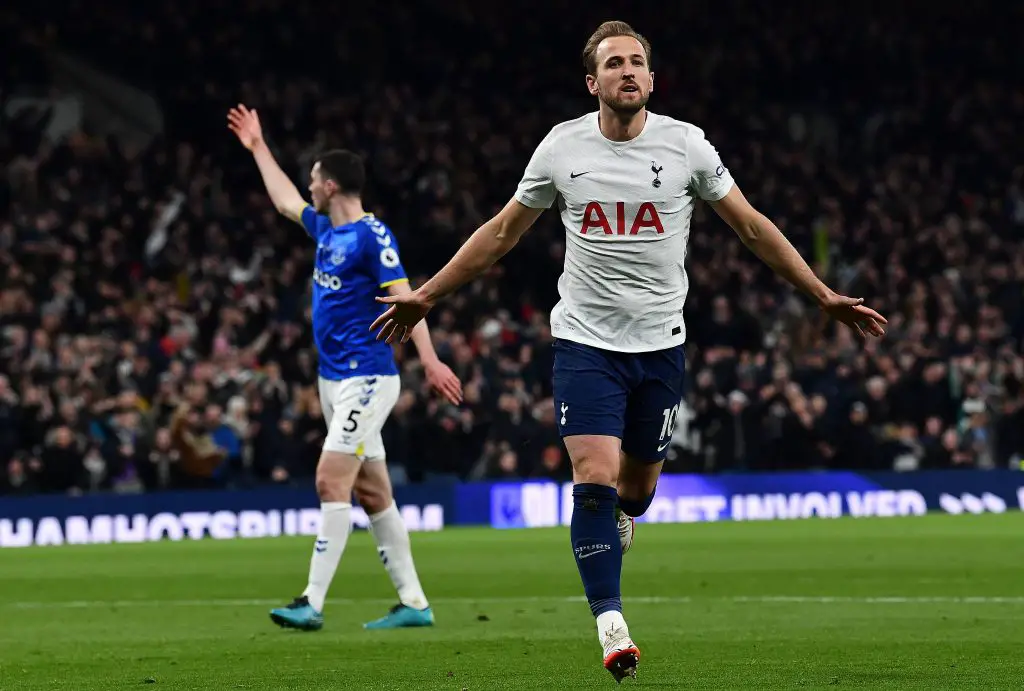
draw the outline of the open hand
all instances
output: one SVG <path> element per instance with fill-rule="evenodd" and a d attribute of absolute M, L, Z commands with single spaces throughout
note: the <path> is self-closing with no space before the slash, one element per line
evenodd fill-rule
<path fill-rule="evenodd" d="M 249 110 L 243 103 L 230 109 L 227 116 L 229 129 L 236 135 L 244 147 L 251 151 L 263 141 L 262 129 L 256 110 Z"/>
<path fill-rule="evenodd" d="M 463 394 L 461 382 L 451 369 L 446 365 L 438 360 L 424 365 L 426 380 L 431 388 L 453 405 L 459 405 L 462 401 Z"/>
<path fill-rule="evenodd" d="M 886 319 L 876 311 L 864 305 L 864 298 L 853 298 L 835 294 L 821 305 L 821 309 L 832 318 L 845 324 L 854 330 L 863 342 L 870 336 L 881 337 L 885 334 L 884 326 L 888 323 Z"/>
<path fill-rule="evenodd" d="M 406 343 L 410 337 L 414 326 L 426 317 L 433 305 L 430 301 L 418 291 L 375 298 L 378 302 L 390 305 L 388 309 L 370 325 L 371 332 L 380 329 L 376 340 L 383 340 L 390 344 L 396 342 Z"/>

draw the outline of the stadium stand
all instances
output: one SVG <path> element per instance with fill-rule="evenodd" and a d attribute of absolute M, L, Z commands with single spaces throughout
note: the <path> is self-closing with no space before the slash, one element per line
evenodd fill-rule
<path fill-rule="evenodd" d="M 365 154 L 372 180 L 367 203 L 396 230 L 407 268 L 421 280 L 441 266 L 473 229 L 509 198 L 531 151 L 552 124 L 590 109 L 577 52 L 591 29 L 614 13 L 597 3 L 496 3 L 485 15 L 468 2 L 356 4 L 269 0 L 246 2 L 183 0 L 177 3 L 72 3 L 59 14 L 42 5 L 3 10 L 4 75 L 0 118 L 0 493 L 120 491 L 309 482 L 323 437 L 307 308 L 312 249 L 301 232 L 275 215 L 251 163 L 225 130 L 224 113 L 237 101 L 258 108 L 275 150 L 302 188 L 315 151 L 342 145 Z M 749 197 L 784 230 L 838 290 L 865 297 L 891 320 L 887 339 L 863 350 L 846 331 L 829 326 L 753 257 L 704 206 L 695 216 L 689 256 L 689 388 L 668 469 L 695 472 L 833 468 L 1016 468 L 1024 454 L 1024 146 L 1019 37 L 1021 6 L 929 5 L 935 20 L 923 34 L 913 7 L 762 5 L 726 0 L 714 10 L 636 5 L 627 19 L 653 39 L 656 86 L 651 108 L 701 125 Z M 458 410 L 427 396 L 415 360 L 399 349 L 405 389 L 386 434 L 396 480 L 570 477 L 550 398 L 551 340 L 545 317 L 554 300 L 563 244 L 556 214 L 549 214 L 500 266 L 438 310 L 431 323 L 438 350 L 466 383 L 466 403 Z M 729 36 L 729 45 L 707 45 L 710 35 Z"/>

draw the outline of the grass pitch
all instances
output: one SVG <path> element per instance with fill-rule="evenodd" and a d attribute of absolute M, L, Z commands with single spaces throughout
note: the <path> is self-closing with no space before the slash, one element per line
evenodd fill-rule
<path fill-rule="evenodd" d="M 321 633 L 279 631 L 268 619 L 268 608 L 288 602 L 304 585 L 312 539 L 290 538 L 0 550 L 0 690 L 71 689 L 78 691 L 125 689 L 447 689 L 472 691 L 590 689 L 616 686 L 601 666 L 595 626 L 582 594 L 565 529 L 516 531 L 461 529 L 412 536 L 419 571 L 438 620 L 435 628 L 365 633 L 360 624 L 384 613 L 395 597 L 367 533 L 353 534 L 334 583 Z M 1024 689 L 1024 514 L 1000 515 L 639 526 L 622 574 L 626 618 L 643 655 L 637 681 L 622 684 L 640 689 Z"/>

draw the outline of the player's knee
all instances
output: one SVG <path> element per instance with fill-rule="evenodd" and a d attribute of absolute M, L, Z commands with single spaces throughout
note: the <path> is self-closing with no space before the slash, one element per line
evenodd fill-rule
<path fill-rule="evenodd" d="M 371 516 L 387 510 L 394 502 L 392 489 L 386 466 L 382 461 L 372 461 L 364 464 L 355 482 L 354 489 L 356 500 L 366 511 Z"/>
<path fill-rule="evenodd" d="M 354 495 L 357 502 L 369 515 L 374 515 L 382 512 L 389 508 L 393 502 L 393 498 L 387 488 L 358 483 L 357 484 L 354 491 Z"/>
<path fill-rule="evenodd" d="M 619 443 L 617 439 L 601 436 L 571 436 L 564 439 L 572 462 L 574 483 L 579 484 L 598 484 L 612 487 L 616 486 L 619 473 Z"/>
<path fill-rule="evenodd" d="M 351 501 L 353 480 L 358 468 L 358 460 L 344 454 L 329 452 L 324 452 L 317 467 L 315 482 L 316 489 L 321 502 L 346 502 Z"/>
<path fill-rule="evenodd" d="M 316 479 L 316 490 L 321 502 L 350 501 L 351 494 L 346 495 L 343 485 L 336 477 L 332 477 L 328 475 L 322 475 L 318 473 Z"/>
<path fill-rule="evenodd" d="M 389 494 L 378 491 L 364 491 L 356 493 L 356 500 L 361 507 L 365 510 L 368 515 L 375 515 L 383 512 L 391 506 L 394 500 Z"/>
<path fill-rule="evenodd" d="M 573 475 L 575 484 L 596 484 L 614 487 L 617 485 L 618 471 L 617 459 L 611 458 L 603 458 L 599 456 L 584 456 L 573 460 Z"/>

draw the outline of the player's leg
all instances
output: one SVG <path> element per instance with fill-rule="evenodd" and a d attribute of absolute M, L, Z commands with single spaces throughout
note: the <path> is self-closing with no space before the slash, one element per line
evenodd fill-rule
<path fill-rule="evenodd" d="M 669 350 L 645 354 L 641 358 L 644 371 L 644 381 L 631 392 L 626 410 L 626 419 L 622 445 L 622 455 L 617 486 L 620 509 L 625 520 L 620 520 L 620 533 L 628 535 L 630 545 L 632 541 L 632 519 L 643 515 L 652 503 L 667 451 L 675 429 L 676 419 L 683 395 L 685 372 L 684 349 L 680 346 Z"/>
<path fill-rule="evenodd" d="M 618 504 L 616 515 L 620 544 L 624 554 L 629 550 L 633 542 L 635 531 L 635 518 L 643 515 L 653 501 L 663 462 L 649 462 L 631 456 L 623 452 L 620 457 L 620 472 L 617 484 Z"/>
<path fill-rule="evenodd" d="M 316 472 L 316 487 L 321 503 L 321 521 L 310 562 L 307 585 L 301 596 L 288 606 L 272 610 L 270 616 L 274 622 L 284 627 L 315 631 L 323 626 L 322 613 L 328 590 L 344 551 L 351 528 L 351 502 L 353 487 L 361 465 L 356 453 L 359 442 L 352 420 L 358 420 L 360 410 L 355 380 L 332 381 L 320 380 L 320 396 L 328 431 Z"/>
<path fill-rule="evenodd" d="M 621 436 L 631 375 L 614 354 L 560 340 L 556 345 L 553 382 L 556 417 L 573 466 L 573 508 L 570 530 L 573 551 L 586 595 L 597 624 L 599 639 L 604 649 L 604 665 L 619 680 L 628 674 L 634 674 L 640 653 L 629 636 L 622 614 L 620 583 L 622 554 L 616 522 L 617 490 Z"/>
<path fill-rule="evenodd" d="M 320 527 L 311 557 L 307 585 L 301 596 L 288 606 L 270 611 L 272 620 L 283 627 L 313 630 L 321 628 L 323 623 L 322 613 L 328 590 L 344 551 L 351 528 L 351 503 L 352 489 L 360 463 L 355 456 L 324 449 L 317 468 L 316 485 L 321 503 L 321 518 Z"/>
<path fill-rule="evenodd" d="M 624 515 L 634 518 L 642 516 L 651 505 L 664 462 L 664 460 L 651 461 L 641 457 L 635 457 L 623 451 L 620 462 L 620 472 L 617 485 L 619 500 L 619 505 Z"/>
<path fill-rule="evenodd" d="M 413 559 L 409 534 L 393 496 L 393 491 L 385 460 L 386 454 L 381 433 L 385 423 L 400 394 L 400 382 L 397 376 L 380 378 L 379 389 L 367 407 L 366 432 L 363 443 L 364 462 L 356 479 L 354 490 L 355 498 L 367 513 L 370 520 L 370 531 L 376 542 L 379 556 L 398 594 L 399 602 L 382 618 L 366 624 L 366 628 L 394 628 L 416 626 L 428 626 L 434 623 L 433 615 L 419 580 Z"/>
<path fill-rule="evenodd" d="M 621 587 L 622 550 L 617 522 L 617 483 L 621 440 L 613 436 L 579 435 L 564 438 L 573 466 L 573 510 L 570 529 L 574 553 L 586 595 L 597 624 L 599 641 L 603 646 L 604 665 L 618 681 L 627 676 L 635 676 L 640 654 L 639 650 L 631 638 L 622 612 Z"/>
<path fill-rule="evenodd" d="M 366 624 L 365 628 L 373 629 L 429 626 L 434 623 L 434 617 L 418 576 L 412 554 L 410 536 L 393 496 L 386 465 L 382 459 L 365 462 L 357 479 L 355 495 L 358 502 L 366 510 L 370 520 L 370 530 L 376 543 L 379 556 L 398 594 L 399 602 L 383 617 Z"/>

